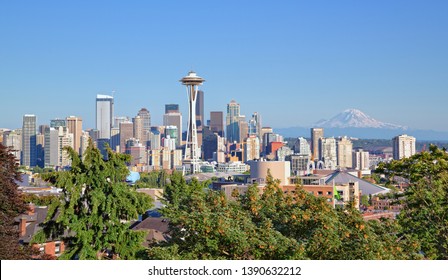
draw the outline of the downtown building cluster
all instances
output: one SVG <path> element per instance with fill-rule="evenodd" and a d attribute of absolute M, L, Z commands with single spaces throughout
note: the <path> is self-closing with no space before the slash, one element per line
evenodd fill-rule
<path fill-rule="evenodd" d="M 209 117 L 205 115 L 204 101 L 205 93 L 196 87 L 192 91 L 195 100 L 189 100 L 189 117 L 194 116 L 194 120 L 189 119 L 188 124 L 189 128 L 185 131 L 182 126 L 183 118 L 179 104 L 166 104 L 162 124 L 154 125 L 151 121 L 151 112 L 146 108 L 142 108 L 132 117 L 115 115 L 113 95 L 96 95 L 95 110 L 95 128 L 83 129 L 82 117 L 76 116 L 69 116 L 63 119 L 55 118 L 48 123 L 37 126 L 37 117 L 33 115 L 24 115 L 22 128 L 13 130 L 5 129 L 1 134 L 3 144 L 10 148 L 21 165 L 31 167 L 37 166 L 59 169 L 70 166 L 69 154 L 62 148 L 69 146 L 82 156 L 88 145 L 90 139 L 107 159 L 107 146 L 117 152 L 131 155 L 130 169 L 140 172 L 155 170 L 185 170 L 189 173 L 216 172 L 244 172 L 250 170 L 249 162 L 276 161 L 289 162 L 291 175 L 303 175 L 310 174 L 315 170 L 329 170 L 344 169 L 367 170 L 376 163 L 366 150 L 354 149 L 351 139 L 347 137 L 324 137 L 324 128 L 311 128 L 309 139 L 300 136 L 292 143 L 286 143 L 282 135 L 276 134 L 271 127 L 263 126 L 260 112 L 254 112 L 249 119 L 241 111 L 240 104 L 233 100 L 228 103 L 226 111 L 211 111 Z M 401 135 L 393 138 L 393 158 L 398 159 L 415 154 L 415 137 Z M 192 153 L 190 145 L 194 143 L 196 167 L 185 169 L 187 158 Z M 189 79 L 201 79 L 193 71 L 181 81 L 188 83 Z"/>

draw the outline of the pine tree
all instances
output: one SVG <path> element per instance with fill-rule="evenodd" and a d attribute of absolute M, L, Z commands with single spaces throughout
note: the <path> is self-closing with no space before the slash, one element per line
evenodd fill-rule
<path fill-rule="evenodd" d="M 62 199 L 50 205 L 47 220 L 45 224 L 43 234 L 36 236 L 36 242 L 40 238 L 63 238 L 68 244 L 68 248 L 61 257 L 65 259 L 132 259 L 136 258 L 142 249 L 143 233 L 129 230 L 130 221 L 142 214 L 152 206 L 152 201 L 150 197 L 139 193 L 125 183 L 125 179 L 129 172 L 125 164 L 130 160 L 129 156 L 108 151 L 108 160 L 103 160 L 101 153 L 90 143 L 82 159 L 71 148 L 66 148 L 72 159 L 71 170 L 62 172 L 56 172 L 44 175 L 44 178 L 52 182 L 58 187 L 62 189 Z"/>

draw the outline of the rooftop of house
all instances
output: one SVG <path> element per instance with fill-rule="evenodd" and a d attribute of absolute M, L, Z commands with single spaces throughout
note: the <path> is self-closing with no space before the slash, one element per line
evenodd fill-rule
<path fill-rule="evenodd" d="M 133 225 L 131 228 L 133 230 L 144 230 L 148 232 L 145 238 L 143 245 L 146 246 L 150 245 L 152 243 L 164 242 L 168 241 L 170 237 L 168 233 L 169 233 L 169 223 L 167 219 L 159 217 L 160 218 L 154 217 L 148 217 L 142 221 Z"/>

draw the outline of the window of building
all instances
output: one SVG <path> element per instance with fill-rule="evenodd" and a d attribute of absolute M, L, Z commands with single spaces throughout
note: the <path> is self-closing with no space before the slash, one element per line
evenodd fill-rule
<path fill-rule="evenodd" d="M 322 191 L 318 191 L 318 195 L 323 195 L 323 192 Z"/>
<path fill-rule="evenodd" d="M 55 245 L 55 254 L 60 254 L 61 252 L 61 242 L 56 242 Z"/>

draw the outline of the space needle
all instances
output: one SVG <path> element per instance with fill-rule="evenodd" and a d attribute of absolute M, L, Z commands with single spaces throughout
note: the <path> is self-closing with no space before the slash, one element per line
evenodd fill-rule
<path fill-rule="evenodd" d="M 199 157 L 201 153 L 200 148 L 198 145 L 197 133 L 196 120 L 196 102 L 198 90 L 199 86 L 202 85 L 205 80 L 197 75 L 194 71 L 190 71 L 187 76 L 183 77 L 180 81 L 182 84 L 186 86 L 187 94 L 189 105 L 189 116 L 188 121 L 187 140 L 186 144 L 183 165 L 184 163 L 184 173 L 186 165 L 190 167 L 190 173 L 194 174 L 200 171 L 199 163 L 200 163 Z"/>

